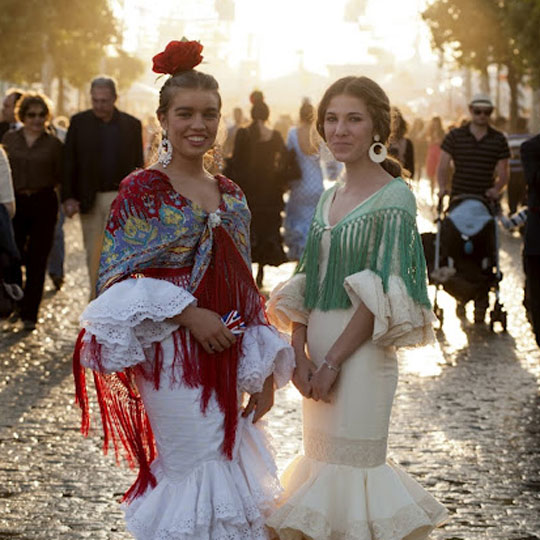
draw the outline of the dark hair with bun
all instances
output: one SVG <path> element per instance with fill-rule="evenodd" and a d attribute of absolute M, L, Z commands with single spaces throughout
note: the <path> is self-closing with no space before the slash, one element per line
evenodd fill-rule
<path fill-rule="evenodd" d="M 172 98 L 176 89 L 197 89 L 211 91 L 215 92 L 218 99 L 218 109 L 221 109 L 222 101 L 219 92 L 219 86 L 217 80 L 211 75 L 199 71 L 191 70 L 183 71 L 167 79 L 160 90 L 159 99 L 159 105 L 156 112 L 158 114 L 165 114 L 168 110 L 170 106 Z"/>
<path fill-rule="evenodd" d="M 327 89 L 318 107 L 316 128 L 321 137 L 326 140 L 324 132 L 324 118 L 330 102 L 334 96 L 347 95 L 361 99 L 365 104 L 373 123 L 373 133 L 380 136 L 380 142 L 384 144 L 388 141 L 391 129 L 391 109 L 389 100 L 383 89 L 374 81 L 364 76 L 357 77 L 349 76 L 338 80 Z M 380 164 L 388 173 L 395 177 L 400 176 L 402 172 L 401 164 L 390 156 Z"/>
<path fill-rule="evenodd" d="M 269 107 L 265 102 L 263 92 L 256 90 L 250 94 L 250 101 L 252 102 L 251 115 L 253 122 L 248 128 L 251 135 L 255 141 L 260 139 L 260 131 L 257 122 L 259 120 L 264 121 L 268 120 L 270 113 Z"/>

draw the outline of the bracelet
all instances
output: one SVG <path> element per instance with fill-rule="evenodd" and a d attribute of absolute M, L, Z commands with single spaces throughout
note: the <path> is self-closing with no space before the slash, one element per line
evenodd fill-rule
<path fill-rule="evenodd" d="M 331 364 L 325 359 L 324 359 L 322 363 L 322 365 L 324 365 L 329 369 L 334 372 L 339 373 L 340 371 L 340 367 L 337 367 Z"/>

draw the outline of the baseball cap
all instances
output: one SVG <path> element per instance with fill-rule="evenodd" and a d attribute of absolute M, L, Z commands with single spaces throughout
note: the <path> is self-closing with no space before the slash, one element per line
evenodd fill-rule
<path fill-rule="evenodd" d="M 471 106 L 482 107 L 486 107 L 493 108 L 494 106 L 489 95 L 481 93 L 478 93 L 473 96 L 469 104 Z"/>

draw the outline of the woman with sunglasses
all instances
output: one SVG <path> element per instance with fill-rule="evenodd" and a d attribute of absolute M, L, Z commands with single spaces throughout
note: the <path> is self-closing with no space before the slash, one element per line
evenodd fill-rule
<path fill-rule="evenodd" d="M 20 129 L 6 133 L 2 141 L 9 158 L 15 191 L 17 212 L 13 221 L 16 242 L 26 268 L 24 295 L 19 307 L 19 314 L 25 329 L 29 331 L 35 329 L 42 296 L 48 256 L 51 248 L 58 211 L 58 203 L 55 188 L 60 183 L 62 166 L 62 144 L 58 138 L 48 132 L 46 128 L 51 118 L 50 108 L 47 97 L 38 93 L 26 93 L 18 102 L 15 113 L 17 120 L 23 124 Z M 19 271 L 18 281 L 22 287 L 22 273 Z"/>

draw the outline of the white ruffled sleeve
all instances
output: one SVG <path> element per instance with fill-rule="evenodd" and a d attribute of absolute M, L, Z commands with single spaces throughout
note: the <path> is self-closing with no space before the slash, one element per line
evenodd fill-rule
<path fill-rule="evenodd" d="M 276 329 L 267 325 L 254 325 L 247 328 L 243 336 L 241 356 L 239 362 L 238 381 L 240 389 L 251 394 L 261 391 L 265 380 L 270 374 L 274 373 L 274 381 L 277 388 L 284 386 L 291 378 L 295 365 L 294 353 L 292 348 Z"/>
<path fill-rule="evenodd" d="M 388 291 L 384 292 L 381 278 L 375 273 L 370 270 L 364 270 L 345 278 L 344 286 L 353 305 L 356 309 L 362 301 L 374 315 L 373 343 L 380 346 L 410 347 L 420 345 L 425 345 L 435 340 L 432 325 L 436 318 L 432 311 L 417 303 L 409 296 L 404 283 L 400 277 L 393 275 L 389 276 Z"/>
<path fill-rule="evenodd" d="M 83 347 L 81 358 L 82 364 L 93 369 L 102 369 L 108 372 L 119 371 L 145 361 L 144 350 L 169 336 L 177 329 L 179 325 L 166 320 L 180 313 L 188 306 L 195 303 L 196 299 L 184 289 L 164 280 L 150 278 L 126 279 L 113 285 L 89 304 L 80 317 L 80 324 L 85 330 L 83 341 L 87 343 L 94 337 L 101 348 L 100 366 L 96 365 L 96 359 L 92 358 L 90 347 Z"/>
<path fill-rule="evenodd" d="M 290 333 L 292 323 L 296 322 L 307 325 L 309 315 L 309 311 L 304 305 L 304 299 L 306 282 L 306 278 L 305 274 L 296 274 L 292 278 L 285 282 L 281 283 L 273 290 L 267 303 L 267 312 L 270 322 L 276 326 L 280 331 Z"/>

